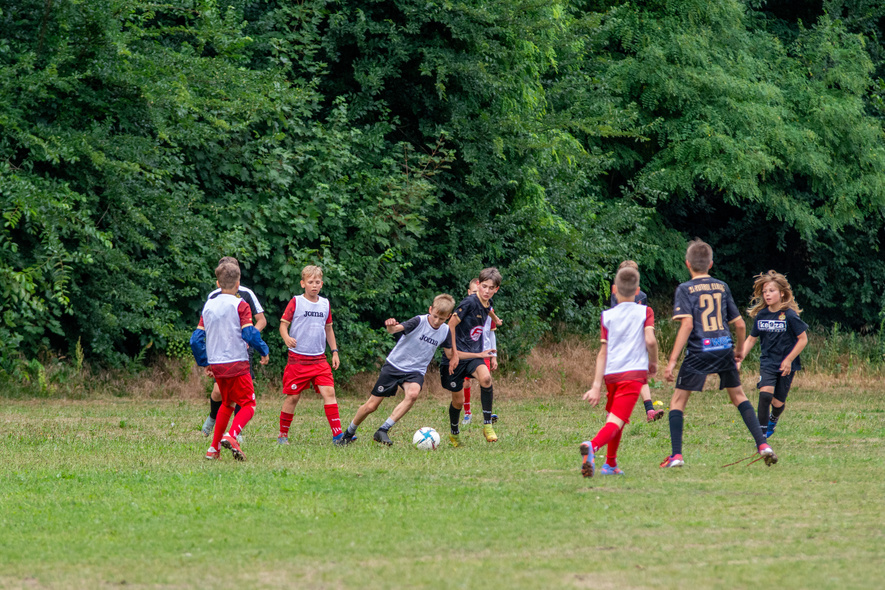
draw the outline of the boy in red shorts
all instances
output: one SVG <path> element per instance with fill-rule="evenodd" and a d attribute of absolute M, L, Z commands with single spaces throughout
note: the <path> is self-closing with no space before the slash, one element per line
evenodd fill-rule
<path fill-rule="evenodd" d="M 302 271 L 301 285 L 305 294 L 293 297 L 282 316 L 279 331 L 289 350 L 288 360 L 283 379 L 283 392 L 286 396 L 281 409 L 278 444 L 288 444 L 288 434 L 301 393 L 312 385 L 323 399 L 325 414 L 331 429 L 334 444 L 344 444 L 332 373 L 332 369 L 339 369 L 340 362 L 333 329 L 329 300 L 318 295 L 323 285 L 323 270 L 317 266 L 306 266 Z M 331 348 L 332 356 L 331 368 L 325 356 L 327 341 Z"/>
<path fill-rule="evenodd" d="M 261 352 L 260 364 L 268 364 L 269 349 L 254 326 L 250 305 L 238 296 L 240 273 L 238 265 L 224 262 L 217 267 L 215 272 L 221 293 L 205 303 L 198 327 L 191 336 L 190 344 L 198 366 L 208 366 L 213 375 L 221 393 L 222 403 L 215 422 L 212 443 L 206 454 L 206 459 L 218 459 L 220 446 L 229 449 L 237 460 L 244 461 L 245 457 L 237 440 L 238 435 L 253 416 L 255 409 L 254 387 L 250 371 L 248 345 Z M 225 432 L 235 405 L 241 406 L 229 432 Z"/>
<path fill-rule="evenodd" d="M 604 379 L 608 395 L 606 410 L 608 414 L 606 422 L 593 439 L 581 444 L 582 470 L 583 477 L 591 477 L 596 473 L 595 453 L 607 444 L 607 458 L 599 473 L 603 475 L 622 475 L 623 471 L 617 467 L 617 452 L 623 430 L 631 414 L 649 375 L 654 376 L 657 369 L 658 347 L 654 331 L 654 316 L 651 308 L 635 302 L 634 298 L 639 292 L 639 273 L 636 269 L 626 267 L 620 269 L 615 278 L 617 305 L 603 312 L 601 319 L 601 346 L 597 358 L 593 387 L 582 396 L 584 400 L 596 407 L 601 397 L 601 389 Z"/>

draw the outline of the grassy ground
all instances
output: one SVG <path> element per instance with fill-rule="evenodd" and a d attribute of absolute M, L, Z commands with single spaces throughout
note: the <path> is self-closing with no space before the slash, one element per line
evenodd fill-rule
<path fill-rule="evenodd" d="M 646 425 L 637 410 L 622 444 L 621 461 L 626 477 L 582 479 L 579 474 L 578 444 L 601 427 L 603 412 L 582 406 L 576 395 L 501 396 L 498 444 L 485 443 L 477 426 L 465 430 L 466 446 L 421 453 L 408 444 L 413 430 L 429 424 L 446 436 L 446 400 L 432 391 L 391 433 L 397 445 L 384 449 L 371 442 L 371 434 L 393 406 L 388 402 L 364 424 L 359 442 L 346 449 L 332 447 L 318 398 L 300 404 L 289 448 L 275 445 L 279 401 L 266 394 L 246 434 L 247 463 L 203 461 L 207 441 L 199 434 L 205 402 L 134 399 L 5 401 L 0 409 L 0 588 L 205 588 L 347 587 L 444 588 L 877 588 L 885 577 L 885 519 L 881 506 L 885 484 L 885 403 L 875 388 L 821 386 L 799 377 L 773 445 L 782 459 L 777 466 L 719 467 L 754 451 L 740 417 L 719 392 L 697 393 L 689 404 L 685 440 L 686 468 L 663 471 L 656 466 L 670 451 L 666 421 Z M 348 422 L 362 398 L 348 395 L 341 400 L 343 422 Z M 654 395 L 667 402 L 670 389 L 661 386 Z"/>

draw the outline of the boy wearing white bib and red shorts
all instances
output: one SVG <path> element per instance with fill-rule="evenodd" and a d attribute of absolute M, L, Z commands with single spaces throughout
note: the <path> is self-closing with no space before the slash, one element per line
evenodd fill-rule
<path fill-rule="evenodd" d="M 325 414 L 332 432 L 333 444 L 344 444 L 332 373 L 332 369 L 338 369 L 340 362 L 333 329 L 329 300 L 318 295 L 323 285 L 323 271 L 317 266 L 306 266 L 302 271 L 301 285 L 305 294 L 296 296 L 289 302 L 281 320 L 280 333 L 289 350 L 288 361 L 283 378 L 283 392 L 286 396 L 281 409 L 278 444 L 288 444 L 288 434 L 301 393 L 312 385 L 323 399 Z M 327 341 L 331 348 L 332 356 L 331 367 L 325 355 Z"/>

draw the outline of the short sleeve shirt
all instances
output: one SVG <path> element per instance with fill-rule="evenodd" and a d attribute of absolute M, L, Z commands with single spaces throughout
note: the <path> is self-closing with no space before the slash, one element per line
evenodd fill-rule
<path fill-rule="evenodd" d="M 450 332 L 447 323 L 435 329 L 430 325 L 428 315 L 414 317 L 402 323 L 403 331 L 398 333 L 397 344 L 386 359 L 388 363 L 403 372 L 415 372 L 424 374 L 438 347 L 451 348 Z"/>
<path fill-rule="evenodd" d="M 455 329 L 455 341 L 459 351 L 474 353 L 480 353 L 483 349 L 483 337 L 486 321 L 492 308 L 491 301 L 488 308 L 484 307 L 475 293 L 462 300 L 453 313 L 458 316 L 460 322 Z M 448 359 L 444 356 L 441 363 L 446 364 Z"/>
<path fill-rule="evenodd" d="M 807 330 L 807 325 L 794 310 L 790 309 L 773 312 L 764 307 L 757 315 L 751 327 L 750 335 L 759 339 L 761 347 L 760 370 L 770 372 L 778 372 L 782 362 L 795 346 L 798 341 L 798 337 Z M 801 363 L 798 356 L 792 361 L 791 371 L 797 371 L 801 369 Z"/>
<path fill-rule="evenodd" d="M 693 279 L 678 286 L 675 293 L 673 319 L 677 320 L 686 317 L 693 318 L 693 329 L 687 344 L 687 354 L 720 351 L 734 348 L 729 323 L 738 318 L 740 314 L 726 283 L 712 277 L 706 276 Z"/>
<path fill-rule="evenodd" d="M 252 290 L 241 285 L 236 296 L 245 301 L 249 306 L 253 317 L 264 313 L 264 310 L 255 294 Z M 207 299 L 214 299 L 221 293 L 221 289 L 216 289 L 210 293 Z"/>

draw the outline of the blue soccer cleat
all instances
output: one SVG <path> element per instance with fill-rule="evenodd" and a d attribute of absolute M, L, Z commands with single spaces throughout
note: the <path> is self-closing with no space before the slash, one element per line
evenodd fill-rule
<path fill-rule="evenodd" d="M 616 466 L 612 467 L 606 463 L 600 468 L 599 473 L 601 475 L 625 475 L 624 471 Z"/>

